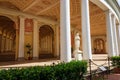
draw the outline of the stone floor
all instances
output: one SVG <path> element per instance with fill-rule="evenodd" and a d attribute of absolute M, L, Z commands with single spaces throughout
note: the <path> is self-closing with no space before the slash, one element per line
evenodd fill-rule
<path fill-rule="evenodd" d="M 16 61 L 2 62 L 0 62 L 0 69 L 10 68 L 21 67 L 25 67 L 34 66 L 38 66 L 51 65 L 54 63 L 56 64 L 60 62 L 60 60 L 56 59 L 42 59 L 40 60 L 28 60 Z"/>

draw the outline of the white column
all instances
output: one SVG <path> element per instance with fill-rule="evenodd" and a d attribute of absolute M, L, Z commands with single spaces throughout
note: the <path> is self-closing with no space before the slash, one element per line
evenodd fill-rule
<path fill-rule="evenodd" d="M 2 34 L 2 39 L 1 48 L 1 52 L 5 51 L 3 50 L 4 48 L 4 36 Z"/>
<path fill-rule="evenodd" d="M 5 51 L 8 51 L 9 41 L 8 37 L 6 35 L 6 44 Z"/>
<path fill-rule="evenodd" d="M 119 54 L 118 54 L 120 57 L 120 23 L 118 24 L 117 25 L 117 33 L 118 45 Z"/>
<path fill-rule="evenodd" d="M 83 59 L 89 60 L 87 59 L 92 59 L 92 53 L 91 48 L 92 50 L 91 46 L 91 42 L 90 29 L 90 22 L 89 9 L 89 0 L 81 0 L 81 9 L 82 7 L 81 11 L 82 9 L 81 13 L 82 21 L 81 19 L 82 23 L 82 38 L 83 52 Z"/>
<path fill-rule="evenodd" d="M 106 11 L 106 19 L 107 21 L 106 22 L 107 26 L 106 24 L 107 30 L 107 49 L 108 47 L 107 51 L 108 49 L 108 55 L 109 57 L 114 56 L 115 56 L 114 46 L 113 35 L 112 28 L 112 24 L 111 13 L 108 9 L 108 11 Z"/>
<path fill-rule="evenodd" d="M 8 40 L 8 51 L 10 51 L 10 37 Z"/>
<path fill-rule="evenodd" d="M 112 15 L 112 25 L 113 35 L 114 47 L 115 52 L 115 56 L 117 56 L 119 52 L 118 51 L 118 44 L 117 39 L 116 26 L 116 20 L 114 15 Z"/>
<path fill-rule="evenodd" d="M 13 38 L 11 41 L 11 51 L 13 51 Z"/>
<path fill-rule="evenodd" d="M 60 0 L 60 30 L 61 44 L 61 52 L 60 57 L 61 61 L 67 62 L 71 61 L 71 41 L 70 26 L 70 0 Z"/>
<path fill-rule="evenodd" d="M 9 47 L 9 51 L 11 51 L 11 38 L 10 40 Z"/>
<path fill-rule="evenodd" d="M 38 43 L 38 39 L 39 41 L 38 36 L 39 32 L 37 31 L 39 30 L 37 24 L 37 20 L 34 19 L 33 23 L 34 21 L 33 34 L 33 57 L 34 59 L 38 59 L 39 55 L 38 57 L 38 47 L 39 49 Z"/>
<path fill-rule="evenodd" d="M 18 58 L 21 59 L 19 58 L 24 58 L 24 17 L 20 16 L 20 22 L 19 35 L 19 49 Z"/>

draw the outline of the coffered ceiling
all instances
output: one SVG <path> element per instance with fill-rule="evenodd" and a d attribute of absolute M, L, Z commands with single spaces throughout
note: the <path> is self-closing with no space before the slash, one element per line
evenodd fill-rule
<path fill-rule="evenodd" d="M 60 19 L 60 0 L 0 0 L 0 7 L 6 8 L 10 8 L 16 10 L 27 13 L 38 16 L 41 16 L 47 18 L 45 17 L 58 21 L 59 23 Z M 105 15 L 104 11 L 97 6 L 91 2 L 90 3 L 89 5 L 90 9 L 90 16 L 91 30 L 91 34 L 94 35 L 105 35 L 106 33 L 106 22 Z M 75 27 L 76 28 L 81 29 L 81 0 L 70 0 L 70 9 L 71 25 Z"/>

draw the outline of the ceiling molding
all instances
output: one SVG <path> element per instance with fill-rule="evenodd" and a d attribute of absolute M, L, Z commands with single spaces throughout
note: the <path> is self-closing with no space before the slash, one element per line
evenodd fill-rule
<path fill-rule="evenodd" d="M 36 1 L 33 1 L 30 5 L 23 9 L 23 13 L 24 12 L 28 10 L 36 4 L 39 0 L 34 0 Z"/>
<path fill-rule="evenodd" d="M 109 9 L 100 1 L 104 1 L 102 0 L 90 0 L 91 2 L 95 4 L 100 8 L 105 11 Z"/>
<path fill-rule="evenodd" d="M 30 15 L 32 14 L 25 13 L 18 11 L 17 11 L 10 9 L 6 9 L 0 8 L 0 13 L 3 14 L 11 15 L 16 16 L 23 16 L 29 18 L 37 19 L 38 21 L 50 24 L 57 24 L 58 22 L 54 20 L 42 17 L 38 16 Z"/>
<path fill-rule="evenodd" d="M 49 6 L 45 9 L 36 13 L 36 15 L 40 15 L 39 14 L 44 12 L 52 8 L 57 5 L 60 1 L 59 1 L 54 4 L 50 6 Z"/>

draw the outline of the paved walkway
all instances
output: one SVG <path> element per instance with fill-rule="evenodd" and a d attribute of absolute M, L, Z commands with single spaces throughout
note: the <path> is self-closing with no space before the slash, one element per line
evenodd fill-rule
<path fill-rule="evenodd" d="M 2 62 L 0 62 L 0 69 L 6 68 L 10 68 L 21 67 L 25 67 L 34 66 L 38 66 L 51 65 L 54 63 L 57 64 L 61 61 L 57 59 L 42 59 L 40 60 L 30 60 L 16 61 Z"/>
<path fill-rule="evenodd" d="M 112 74 L 108 76 L 108 80 L 120 80 L 120 74 Z"/>

